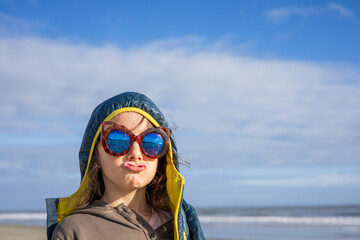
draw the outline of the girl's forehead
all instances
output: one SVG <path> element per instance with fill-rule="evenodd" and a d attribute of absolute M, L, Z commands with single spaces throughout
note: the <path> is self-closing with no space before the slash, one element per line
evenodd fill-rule
<path fill-rule="evenodd" d="M 140 133 L 145 130 L 152 127 L 152 125 L 148 119 L 147 119 L 142 115 L 138 113 L 134 112 L 126 112 L 115 115 L 110 121 L 120 125 L 122 125 L 134 132 L 134 134 Z"/>

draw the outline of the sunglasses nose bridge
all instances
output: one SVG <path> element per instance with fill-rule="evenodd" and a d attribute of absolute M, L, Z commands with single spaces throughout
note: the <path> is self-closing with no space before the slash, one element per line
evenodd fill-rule
<path fill-rule="evenodd" d="M 133 142 L 138 142 L 139 145 L 141 145 L 141 138 L 138 136 L 134 136 L 133 138 Z"/>
<path fill-rule="evenodd" d="M 138 136 L 133 136 L 131 143 L 129 146 L 128 150 L 127 155 L 130 160 L 138 159 L 138 160 L 143 158 L 141 147 L 142 149 L 142 147 L 140 139 Z M 135 143 L 136 141 L 137 143 L 137 144 Z"/>
<path fill-rule="evenodd" d="M 133 139 L 131 148 L 133 147 L 135 142 L 137 142 L 140 150 L 141 152 L 143 151 L 142 138 L 139 136 L 134 136 Z"/>

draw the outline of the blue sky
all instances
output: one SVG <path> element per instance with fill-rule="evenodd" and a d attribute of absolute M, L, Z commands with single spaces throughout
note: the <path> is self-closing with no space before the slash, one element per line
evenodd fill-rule
<path fill-rule="evenodd" d="M 92 110 L 98 103 L 120 92 L 129 91 L 143 92 L 155 101 L 170 121 L 177 125 L 176 136 L 182 158 L 192 163 L 191 168 L 181 167 L 186 178 L 185 197 L 196 206 L 235 206 L 355 204 L 360 202 L 360 84 L 360 2 L 353 1 L 109 1 L 105 4 L 94 1 L 22 1 L 0 0 L 0 132 L 0 192 L 0 210 L 29 209 L 44 209 L 44 197 L 67 196 L 77 189 L 80 180 L 77 155 L 82 135 Z"/>

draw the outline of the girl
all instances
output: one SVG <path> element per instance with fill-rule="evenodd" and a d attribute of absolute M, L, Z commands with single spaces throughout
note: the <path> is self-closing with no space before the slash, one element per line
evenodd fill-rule
<path fill-rule="evenodd" d="M 127 92 L 109 99 L 97 106 L 93 112 L 84 134 L 79 154 L 81 177 L 82 181 L 78 190 L 71 197 L 64 198 L 46 199 L 48 216 L 47 224 L 48 228 L 48 239 L 158 239 L 205 239 L 196 213 L 193 207 L 183 200 L 183 191 L 184 179 L 178 171 L 177 152 L 175 142 L 164 116 L 151 100 L 144 95 L 132 92 Z"/>

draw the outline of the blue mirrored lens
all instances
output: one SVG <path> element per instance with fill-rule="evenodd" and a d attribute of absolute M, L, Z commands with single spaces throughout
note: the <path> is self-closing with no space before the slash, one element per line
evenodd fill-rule
<path fill-rule="evenodd" d="M 117 153 L 122 153 L 126 151 L 129 147 L 130 143 L 130 137 L 124 132 L 117 130 L 116 131 L 112 131 L 107 137 L 106 144 L 107 142 L 107 146 L 112 152 Z"/>
<path fill-rule="evenodd" d="M 155 156 L 159 154 L 162 150 L 164 145 L 164 141 L 161 135 L 157 133 L 149 133 L 143 138 L 142 143 L 143 148 L 146 153 L 152 156 Z"/>

